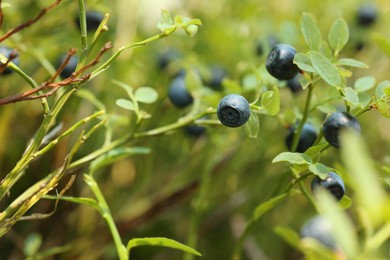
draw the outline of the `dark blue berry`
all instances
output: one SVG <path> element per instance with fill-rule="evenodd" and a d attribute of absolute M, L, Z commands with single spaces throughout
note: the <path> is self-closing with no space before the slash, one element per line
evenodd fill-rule
<path fill-rule="evenodd" d="M 13 49 L 5 46 L 0 46 L 0 53 L 3 54 L 6 58 L 10 59 L 13 51 Z M 7 67 L 2 70 L 1 75 L 8 75 L 14 72 L 13 71 L 11 68 Z M 17 66 L 19 66 L 19 57 L 16 52 L 13 53 L 15 54 L 11 61 Z"/>
<path fill-rule="evenodd" d="M 185 133 L 195 138 L 198 138 L 206 134 L 206 128 L 202 126 L 194 125 L 189 125 L 184 128 Z"/>
<path fill-rule="evenodd" d="M 171 102 L 176 106 L 180 108 L 183 108 L 193 103 L 193 98 L 188 90 L 186 86 L 185 77 L 185 75 L 179 75 L 173 79 L 170 85 L 168 92 L 168 96 Z"/>
<path fill-rule="evenodd" d="M 86 14 L 86 19 L 87 31 L 96 31 L 100 24 L 104 18 L 104 14 L 100 12 L 96 11 L 87 11 Z M 75 20 L 76 25 L 80 28 L 80 21 L 78 16 Z"/>
<path fill-rule="evenodd" d="M 304 152 L 313 145 L 317 137 L 317 133 L 315 128 L 309 123 L 305 123 L 302 129 L 299 139 L 297 147 L 296 152 L 302 153 Z M 292 149 L 291 148 L 295 133 L 295 129 L 294 127 L 290 127 L 289 133 L 286 137 L 286 146 L 287 146 L 290 151 Z"/>
<path fill-rule="evenodd" d="M 222 90 L 223 86 L 222 85 L 223 80 L 228 74 L 226 70 L 222 67 L 218 65 L 213 65 L 210 70 L 210 77 L 207 79 L 206 80 L 205 84 L 211 88 L 215 90 Z"/>
<path fill-rule="evenodd" d="M 338 201 L 341 200 L 345 193 L 345 186 L 343 181 L 341 177 L 335 173 L 333 172 L 329 172 L 328 176 L 324 179 L 322 179 L 317 176 L 314 177 L 311 183 L 311 189 L 314 194 L 315 190 L 321 187 L 329 191 Z"/>
<path fill-rule="evenodd" d="M 221 123 L 226 126 L 231 127 L 237 127 L 241 126 L 247 122 L 250 116 L 250 109 L 248 101 L 243 97 L 239 95 L 235 94 L 230 94 L 221 99 L 217 109 L 217 115 Z"/>
<path fill-rule="evenodd" d="M 323 133 L 324 137 L 328 142 L 331 145 L 335 147 L 340 147 L 339 134 L 340 136 L 340 130 L 349 128 L 353 130 L 358 133 L 362 131 L 359 123 L 357 119 L 349 113 L 337 111 L 332 114 L 324 121 L 323 126 Z"/>
<path fill-rule="evenodd" d="M 76 68 L 78 64 L 78 59 L 76 56 L 72 56 L 69 60 L 69 61 L 60 74 L 61 79 L 65 79 L 71 76 L 74 71 L 75 73 Z M 63 55 L 59 58 L 58 62 L 57 67 L 58 69 L 65 60 L 66 60 L 67 56 L 68 55 Z"/>
<path fill-rule="evenodd" d="M 373 25 L 376 22 L 378 14 L 378 10 L 377 10 L 376 6 L 369 4 L 365 4 L 360 7 L 357 13 L 357 24 L 363 27 L 369 27 Z"/>
<path fill-rule="evenodd" d="M 336 243 L 332 234 L 332 228 L 331 224 L 327 219 L 323 217 L 318 215 L 308 220 L 302 227 L 300 231 L 300 234 L 301 238 L 311 238 L 316 240 L 326 246 L 332 249 L 333 249 L 337 248 Z"/>
<path fill-rule="evenodd" d="M 165 70 L 171 62 L 172 62 L 180 58 L 181 57 L 181 53 L 174 49 L 170 49 L 160 54 L 157 59 L 157 65 L 160 70 Z"/>
<path fill-rule="evenodd" d="M 267 57 L 266 64 L 266 68 L 271 75 L 276 78 L 282 80 L 287 80 L 291 79 L 296 76 L 299 71 L 299 69 L 296 64 L 293 63 L 294 57 L 297 52 L 293 46 L 286 44 L 276 44 L 270 52 Z"/>
<path fill-rule="evenodd" d="M 300 74 L 298 74 L 293 78 L 291 79 L 286 82 L 286 86 L 290 89 L 292 93 L 296 94 L 301 92 L 303 89 L 301 83 L 299 82 Z"/>

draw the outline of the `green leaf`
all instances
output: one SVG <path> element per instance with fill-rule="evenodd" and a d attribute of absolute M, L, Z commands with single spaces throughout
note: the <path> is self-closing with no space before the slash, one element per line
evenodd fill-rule
<path fill-rule="evenodd" d="M 388 92 L 390 91 L 390 81 L 386 80 L 387 81 L 383 81 L 377 85 L 379 86 L 376 87 L 375 94 L 376 98 L 379 100 L 386 98 L 389 96 L 390 96 Z"/>
<path fill-rule="evenodd" d="M 311 158 L 315 156 L 319 153 L 326 147 L 328 146 L 328 143 L 326 142 L 324 143 L 322 143 L 315 146 L 312 146 L 303 153 L 307 155 Z"/>
<path fill-rule="evenodd" d="M 359 98 L 357 94 L 353 88 L 349 87 L 344 87 L 343 90 L 345 94 L 345 96 L 343 98 L 348 104 L 357 107 L 355 106 L 359 106 Z"/>
<path fill-rule="evenodd" d="M 293 248 L 294 248 L 297 250 L 302 251 L 302 249 L 300 243 L 300 236 L 292 229 L 288 227 L 281 226 L 277 226 L 274 228 L 274 232 L 278 235 L 288 244 Z"/>
<path fill-rule="evenodd" d="M 280 95 L 279 88 L 276 86 L 274 86 L 272 91 L 268 91 L 263 93 L 261 100 L 262 106 L 264 109 L 268 111 L 269 115 L 274 116 L 278 114 L 280 110 Z"/>
<path fill-rule="evenodd" d="M 336 63 L 336 65 L 343 66 L 347 66 L 361 68 L 368 68 L 370 67 L 366 64 L 362 62 L 355 59 L 349 58 L 340 58 Z"/>
<path fill-rule="evenodd" d="M 320 53 L 316 51 L 309 51 L 311 62 L 314 68 L 321 78 L 327 83 L 332 86 L 341 86 L 342 84 L 341 78 L 339 73 L 336 67 L 330 60 Z"/>
<path fill-rule="evenodd" d="M 150 87 L 139 87 L 135 92 L 135 98 L 138 102 L 143 103 L 149 104 L 153 103 L 157 100 L 158 96 L 158 95 L 157 91 Z"/>
<path fill-rule="evenodd" d="M 350 208 L 351 204 L 352 206 L 352 202 L 351 198 L 347 197 L 349 196 L 344 195 L 341 200 L 340 200 L 338 204 L 342 209 L 346 209 Z"/>
<path fill-rule="evenodd" d="M 381 114 L 385 117 L 390 118 L 390 106 L 387 102 L 381 101 L 379 101 L 375 103 L 376 107 Z"/>
<path fill-rule="evenodd" d="M 312 65 L 311 62 L 309 55 L 302 53 L 298 53 L 294 56 L 294 60 L 293 62 L 302 70 L 308 72 L 315 72 L 315 70 Z"/>
<path fill-rule="evenodd" d="M 180 250 L 197 256 L 202 256 L 201 253 L 194 249 L 188 246 L 171 239 L 160 237 L 155 237 L 151 238 L 136 238 L 129 240 L 128 244 L 127 245 L 127 250 L 129 253 L 131 249 L 135 247 L 144 246 L 155 246 L 171 248 Z"/>
<path fill-rule="evenodd" d="M 309 169 L 312 173 L 318 176 L 322 179 L 325 179 L 332 170 L 323 164 L 321 163 L 313 163 L 315 164 L 310 164 Z"/>
<path fill-rule="evenodd" d="M 160 29 L 161 32 L 168 35 L 169 34 L 176 30 L 177 28 L 174 24 L 174 22 L 169 11 L 165 10 L 161 10 L 161 14 L 159 22 L 157 24 L 157 28 Z"/>
<path fill-rule="evenodd" d="M 376 171 L 374 163 L 369 154 L 367 148 L 362 139 L 359 135 L 352 131 L 341 132 L 341 157 L 346 169 L 353 177 L 350 181 L 355 192 L 355 197 L 359 206 L 365 208 L 373 221 L 381 221 L 385 206 L 387 202 L 386 199 L 386 193 L 382 188 L 378 178 L 379 176 Z"/>
<path fill-rule="evenodd" d="M 90 170 L 93 172 L 103 167 L 114 163 L 122 159 L 126 158 L 130 156 L 137 155 L 146 154 L 150 153 L 150 148 L 144 147 L 121 147 L 114 149 L 103 155 L 97 158 L 92 162 L 90 166 Z"/>
<path fill-rule="evenodd" d="M 374 77 L 370 76 L 366 76 L 360 78 L 355 81 L 354 87 L 356 91 L 357 92 L 359 93 L 364 92 L 374 87 L 375 83 L 376 83 L 376 79 Z"/>
<path fill-rule="evenodd" d="M 125 99 L 120 99 L 116 100 L 116 105 L 122 108 L 132 111 L 136 110 L 135 109 L 134 103 L 129 100 Z"/>
<path fill-rule="evenodd" d="M 333 23 L 330 28 L 328 35 L 328 41 L 333 51 L 337 54 L 342 50 L 348 41 L 349 39 L 349 31 L 348 26 L 344 19 L 340 18 L 337 18 Z"/>
<path fill-rule="evenodd" d="M 378 33 L 374 33 L 376 34 L 373 34 L 373 39 L 381 50 L 388 56 L 390 56 L 390 38 L 387 37 Z"/>
<path fill-rule="evenodd" d="M 195 36 L 198 31 L 198 26 L 193 24 L 189 24 L 191 25 L 186 26 L 184 29 L 187 35 L 191 37 L 192 39 Z"/>
<path fill-rule="evenodd" d="M 96 200 L 92 199 L 93 198 L 80 197 L 62 196 L 61 197 L 50 195 L 44 195 L 43 197 L 44 199 L 57 200 L 61 200 L 74 203 L 85 205 L 92 207 L 98 210 L 99 210 L 99 206 Z"/>
<path fill-rule="evenodd" d="M 319 202 L 317 205 L 322 216 L 329 220 L 331 224 L 331 231 L 334 238 L 337 244 L 340 245 L 348 257 L 348 259 L 355 259 L 358 251 L 358 241 L 354 226 L 352 222 L 345 211 L 343 211 L 329 192 L 323 189 L 319 189 L 315 196 Z"/>
<path fill-rule="evenodd" d="M 286 152 L 282 152 L 273 159 L 272 163 L 281 162 L 289 162 L 290 164 L 297 165 L 309 165 L 313 162 L 312 161 L 309 156 L 305 155 L 307 154 L 300 153 Z"/>
<path fill-rule="evenodd" d="M 42 244 L 42 237 L 40 234 L 36 233 L 32 233 L 28 235 L 24 241 L 24 245 L 23 252 L 25 256 L 34 256 L 39 250 Z"/>
<path fill-rule="evenodd" d="M 286 193 L 281 194 L 266 201 L 257 206 L 254 211 L 253 218 L 254 221 L 258 221 L 261 217 L 281 203 L 284 199 L 288 197 L 292 194 L 294 194 L 290 192 L 286 192 Z"/>
<path fill-rule="evenodd" d="M 322 42 L 322 38 L 321 33 L 314 18 L 309 14 L 304 12 L 301 21 L 301 30 L 305 40 L 310 50 L 314 50 L 318 51 L 320 49 Z"/>
<path fill-rule="evenodd" d="M 251 112 L 248 122 L 244 124 L 245 134 L 250 138 L 254 138 L 254 139 L 258 137 L 258 134 L 260 129 L 260 125 L 258 115 L 252 111 Z"/>

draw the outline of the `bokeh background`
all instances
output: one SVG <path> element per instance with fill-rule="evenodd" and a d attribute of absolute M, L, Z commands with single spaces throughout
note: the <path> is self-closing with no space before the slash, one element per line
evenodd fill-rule
<path fill-rule="evenodd" d="M 181 31 L 151 44 L 125 52 L 107 71 L 85 85 L 106 107 L 108 113 L 116 116 L 112 123 L 115 137 L 128 133 L 135 115 L 116 106 L 114 101 L 124 95 L 123 90 L 111 84 L 113 79 L 122 81 L 134 87 L 151 86 L 159 92 L 158 102 L 142 108 L 152 115 L 142 126 L 142 131 L 172 123 L 188 112 L 190 108 L 178 109 L 167 99 L 167 91 L 174 75 L 184 68 L 196 69 L 206 80 L 214 75 L 212 68 L 222 68 L 231 87 L 211 93 L 209 104 L 216 104 L 221 97 L 236 87 L 246 88 L 244 95 L 250 101 L 255 100 L 253 70 L 263 70 L 270 39 L 293 45 L 300 52 L 308 51 L 299 28 L 302 12 L 309 12 L 316 17 L 324 39 L 333 20 L 342 16 L 350 27 L 350 42 L 340 56 L 355 58 L 369 64 L 369 69 L 354 69 L 348 84 L 363 76 L 374 76 L 378 82 L 389 79 L 390 59 L 374 40 L 377 34 L 390 39 L 390 1 L 330 0 L 326 1 L 304 0 L 300 1 L 230 0 L 213 1 L 129 0 L 87 0 L 87 9 L 110 14 L 109 28 L 97 45 L 111 41 L 115 48 L 155 35 L 159 32 L 156 26 L 162 9 L 169 10 L 172 14 L 201 19 L 203 23 L 197 35 L 191 39 Z M 133 237 L 164 236 L 187 244 L 190 233 L 195 234 L 196 248 L 204 254 L 203 259 L 229 259 L 234 245 L 256 206 L 279 192 L 292 177 L 285 165 L 270 163 L 276 155 L 287 150 L 284 140 L 290 126 L 303 106 L 305 93 L 294 94 L 281 82 L 274 82 L 281 87 L 281 113 L 278 117 L 260 116 L 260 132 L 257 139 L 247 138 L 242 128 L 230 129 L 217 125 L 207 126 L 204 134 L 198 138 L 181 129 L 163 136 L 142 139 L 128 145 L 151 147 L 151 153 L 122 160 L 97 172 L 97 179 L 110 206 L 124 242 Z M 116 259 L 116 253 L 106 224 L 94 209 L 61 201 L 55 213 L 49 219 L 18 222 L 7 235 L 0 239 L 1 259 L 22 259 L 26 239 L 33 234 L 42 238 L 41 251 L 60 246 L 69 246 L 66 250 L 52 259 Z M 78 11 L 77 1 L 64 0 L 61 4 L 36 24 L 24 30 L 2 43 L 19 50 L 22 69 L 40 83 L 54 73 L 59 56 L 67 52 L 70 47 L 80 48 L 80 33 L 75 21 Z M 246 243 L 244 259 L 298 259 L 302 257 L 273 232 L 275 225 L 284 224 L 296 230 L 315 212 L 303 196 L 293 196 L 257 222 Z M 0 107 L 0 176 L 5 176 L 18 160 L 40 124 L 43 114 L 40 101 L 14 103 Z M 374 110 L 360 117 L 363 135 L 380 172 L 382 166 L 390 165 L 390 121 Z M 77 135 L 73 135 L 59 143 L 53 151 L 31 164 L 20 181 L 12 190 L 8 199 L 0 203 L 2 208 L 25 189 L 53 170 L 61 166 L 68 150 Z M 4 8 L 3 32 L 18 25 L 52 2 L 48 0 L 10 1 L 11 7 Z M 61 113 L 58 121 L 65 129 L 80 119 L 93 113 L 97 108 L 76 93 Z M 169 249 L 140 247 L 132 251 L 132 259 L 182 259 L 183 253 Z M 29 89 L 17 74 L 1 78 L 0 96 L 5 97 Z M 366 2 L 377 7 L 378 18 L 375 24 L 368 28 L 359 27 L 356 21 L 357 10 Z M 92 196 L 82 179 L 83 168 L 77 174 L 76 182 L 66 194 L 73 196 Z M 99 148 L 105 139 L 102 130 L 83 146 L 77 157 L 81 157 Z M 323 163 L 343 171 L 337 150 L 331 148 L 323 154 Z M 47 213 L 54 209 L 54 201 L 42 200 L 28 213 Z M 310 118 L 318 130 L 325 114 L 316 110 Z M 320 85 L 315 94 L 315 100 L 320 100 L 327 94 L 326 85 Z M 161 62 L 169 56 L 170 63 L 161 69 Z M 259 87 L 266 88 L 271 80 Z M 202 195 L 199 201 L 199 187 Z"/>

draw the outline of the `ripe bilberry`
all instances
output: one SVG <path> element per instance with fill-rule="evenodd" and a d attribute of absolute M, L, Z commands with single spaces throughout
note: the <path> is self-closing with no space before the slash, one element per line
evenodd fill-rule
<path fill-rule="evenodd" d="M 329 144 L 335 147 L 340 147 L 339 134 L 340 136 L 340 130 L 349 128 L 353 130 L 358 133 L 362 131 L 359 123 L 357 119 L 349 113 L 337 111 L 330 115 L 324 122 L 322 127 L 323 131 L 324 138 L 328 141 Z"/>
<path fill-rule="evenodd" d="M 345 186 L 343 181 L 341 177 L 335 173 L 333 172 L 329 172 L 328 176 L 324 179 L 322 179 L 317 176 L 314 177 L 311 183 L 311 189 L 314 194 L 315 190 L 321 187 L 329 191 L 338 201 L 341 200 L 345 193 Z"/>
<path fill-rule="evenodd" d="M 363 27 L 369 27 L 373 25 L 376 22 L 378 14 L 378 10 L 377 10 L 376 6 L 375 6 L 371 4 L 365 4 L 360 7 L 357 13 L 357 17 L 356 17 L 358 25 L 362 26 Z"/>
<path fill-rule="evenodd" d="M 86 14 L 86 19 L 87 31 L 96 31 L 100 24 L 104 18 L 104 14 L 98 11 L 87 11 Z M 80 28 L 80 21 L 78 16 L 75 20 L 75 24 Z"/>
<path fill-rule="evenodd" d="M 299 139 L 297 147 L 296 152 L 302 153 L 306 151 L 307 149 L 313 145 L 317 137 L 317 133 L 315 128 L 314 128 L 312 124 L 308 123 L 305 123 L 302 129 Z M 295 133 L 294 134 L 295 129 L 294 127 L 290 127 L 289 133 L 286 137 L 285 142 L 289 150 L 291 150 L 291 148 Z"/>
<path fill-rule="evenodd" d="M 325 218 L 319 215 L 308 220 L 302 227 L 300 231 L 300 234 L 301 238 L 311 238 L 316 240 L 326 246 L 330 248 L 335 249 L 337 246 L 331 231 L 332 230 L 331 223 Z"/>
<path fill-rule="evenodd" d="M 239 95 L 235 94 L 230 94 L 222 98 L 218 106 L 217 111 L 217 115 L 221 123 L 226 126 L 231 127 L 237 127 L 241 126 L 247 122 L 250 116 L 250 109 L 248 101 L 243 97 Z"/>
<path fill-rule="evenodd" d="M 296 64 L 293 63 L 294 57 L 297 52 L 293 46 L 286 44 L 276 44 L 270 52 L 267 57 L 266 64 L 266 68 L 271 75 L 276 78 L 282 80 L 287 80 L 291 79 L 296 76 L 299 71 L 299 69 Z"/>
<path fill-rule="evenodd" d="M 171 102 L 176 106 L 180 108 L 183 108 L 193 103 L 193 98 L 188 90 L 186 86 L 185 77 L 184 73 L 183 75 L 178 76 L 173 79 L 170 85 L 168 92 L 168 96 Z"/>
<path fill-rule="evenodd" d="M 296 76 L 286 82 L 286 86 L 290 89 L 292 93 L 296 94 L 302 91 L 303 89 L 301 83 L 300 84 L 299 79 L 301 76 L 302 75 L 298 74 Z"/>

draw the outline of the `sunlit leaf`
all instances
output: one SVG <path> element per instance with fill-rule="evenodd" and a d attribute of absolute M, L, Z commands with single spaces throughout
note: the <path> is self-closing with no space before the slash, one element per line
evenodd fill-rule
<path fill-rule="evenodd" d="M 143 103 L 149 104 L 153 103 L 157 100 L 158 96 L 158 95 L 157 91 L 150 87 L 139 87 L 135 92 L 135 98 L 138 102 Z"/>
<path fill-rule="evenodd" d="M 36 233 L 31 233 L 25 238 L 24 242 L 24 246 L 23 251 L 26 257 L 27 256 L 32 256 L 36 254 L 39 250 L 42 244 L 42 237 L 40 234 Z"/>
<path fill-rule="evenodd" d="M 387 81 L 383 81 L 377 85 L 379 86 L 376 87 L 375 94 L 376 98 L 379 100 L 387 97 L 390 96 L 388 93 L 390 90 L 390 81 L 386 80 Z"/>
<path fill-rule="evenodd" d="M 321 47 L 322 39 L 321 33 L 314 18 L 309 14 L 304 12 L 301 21 L 301 30 L 305 40 L 310 50 L 314 50 L 318 51 Z"/>
<path fill-rule="evenodd" d="M 354 86 L 355 89 L 358 93 L 366 91 L 374 87 L 376 80 L 374 77 L 370 76 L 364 76 L 366 77 L 362 77 L 356 80 Z"/>
<path fill-rule="evenodd" d="M 345 96 L 343 98 L 347 103 L 353 106 L 359 106 L 359 98 L 357 94 L 354 89 L 349 87 L 344 87 L 343 90 L 345 94 Z"/>
<path fill-rule="evenodd" d="M 116 101 L 116 105 L 118 105 L 120 107 L 131 111 L 135 110 L 135 108 L 134 103 L 129 100 L 125 99 L 119 99 L 117 100 Z"/>
<path fill-rule="evenodd" d="M 322 54 L 318 52 L 314 51 L 311 51 L 310 54 L 311 63 L 316 71 L 323 80 L 330 85 L 335 86 L 341 86 L 342 83 L 340 75 L 335 65 L 327 58 Z"/>
<path fill-rule="evenodd" d="M 368 68 L 370 67 L 366 64 L 362 62 L 355 59 L 349 58 L 342 58 L 338 60 L 337 59 L 336 65 L 343 66 L 347 66 L 361 68 Z"/>
<path fill-rule="evenodd" d="M 330 28 L 328 36 L 328 41 L 330 45 L 330 46 L 335 53 L 339 53 L 344 47 L 348 41 L 349 39 L 349 31 L 348 26 L 344 19 L 340 18 L 337 18 L 333 23 Z"/>
<path fill-rule="evenodd" d="M 252 111 L 248 121 L 244 124 L 244 127 L 246 135 L 251 138 L 257 138 L 260 128 L 260 124 L 259 119 L 257 114 Z"/>
<path fill-rule="evenodd" d="M 294 57 L 294 62 L 301 70 L 309 72 L 315 72 L 315 70 L 312 65 L 311 62 L 309 55 L 302 53 L 297 53 Z"/>
<path fill-rule="evenodd" d="M 282 238 L 287 243 L 292 247 L 298 250 L 302 250 L 301 246 L 300 245 L 300 238 L 299 234 L 292 229 L 288 227 L 284 226 L 278 226 L 274 228 L 274 232 Z"/>
<path fill-rule="evenodd" d="M 322 179 L 325 179 L 332 170 L 325 165 L 321 163 L 314 163 L 309 165 L 309 170 L 314 174 L 318 176 Z"/>
<path fill-rule="evenodd" d="M 329 220 L 331 224 L 331 231 L 334 238 L 337 243 L 343 250 L 347 255 L 349 259 L 355 259 L 358 251 L 358 241 L 354 226 L 352 222 L 345 211 L 343 211 L 337 203 L 337 202 L 331 194 L 323 189 L 319 189 L 317 193 L 316 192 L 316 197 L 319 202 L 317 205 L 322 216 Z"/>
<path fill-rule="evenodd" d="M 269 115 L 274 116 L 278 114 L 280 110 L 280 95 L 279 88 L 276 86 L 274 86 L 272 91 L 270 91 L 264 92 L 261 98 L 261 101 L 262 107 L 268 111 Z"/>
<path fill-rule="evenodd" d="M 345 165 L 348 172 L 353 176 L 350 180 L 355 193 L 358 204 L 365 208 L 373 220 L 380 220 L 386 203 L 386 195 L 380 184 L 373 162 L 361 137 L 352 131 L 346 131 L 341 133 L 341 154 L 342 160 Z"/>
<path fill-rule="evenodd" d="M 171 248 L 183 251 L 197 256 L 201 256 L 201 253 L 194 249 L 188 246 L 174 240 L 166 238 L 160 237 L 152 237 L 148 238 L 136 238 L 129 240 L 128 244 L 127 245 L 127 251 L 129 252 L 132 248 L 142 246 L 154 246 Z"/>
<path fill-rule="evenodd" d="M 286 152 L 282 152 L 273 159 L 272 163 L 283 162 L 288 162 L 291 164 L 304 165 L 308 165 L 312 163 L 312 161 L 308 155 L 301 153 Z"/>

